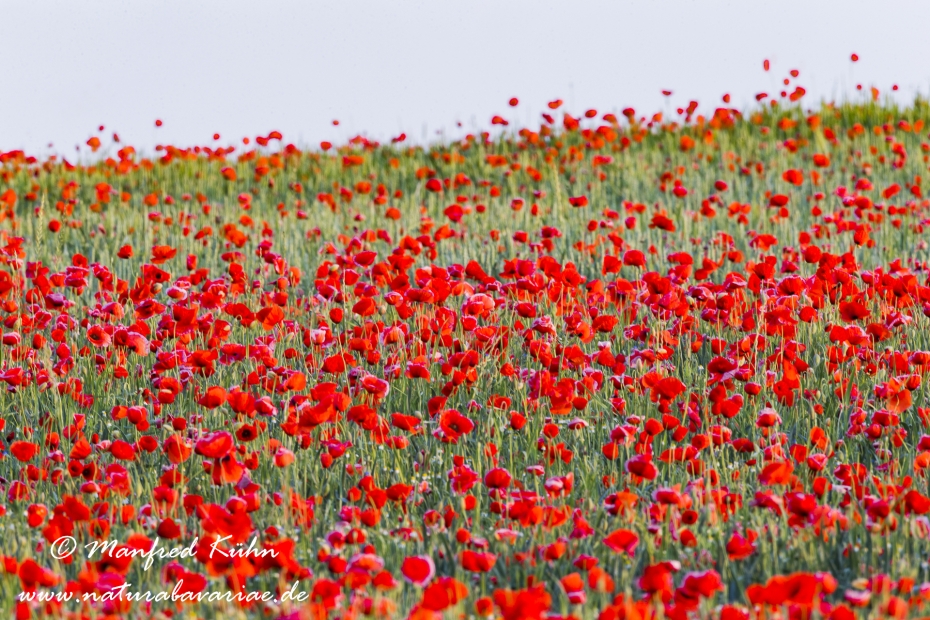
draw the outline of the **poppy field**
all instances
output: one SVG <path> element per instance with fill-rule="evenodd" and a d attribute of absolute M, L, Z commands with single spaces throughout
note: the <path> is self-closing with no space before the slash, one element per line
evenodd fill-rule
<path fill-rule="evenodd" d="M 161 146 L 147 157 L 99 128 L 79 162 L 0 152 L 0 528 L 0 608 L 16 618 L 462 618 L 631 620 L 705 618 L 906 618 L 930 614 L 930 408 L 925 381 L 930 370 L 930 202 L 922 185 L 930 157 L 930 107 L 920 98 L 906 108 L 877 100 L 804 108 L 795 94 L 746 111 L 723 107 L 699 115 L 695 103 L 672 116 L 572 111 L 554 100 L 537 128 L 513 129 L 502 113 L 484 132 L 442 145 L 412 146 L 400 136 L 383 145 L 360 136 L 342 145 L 295 146 L 278 132 L 211 147 Z M 186 600 L 144 601 L 122 595 L 127 591 L 187 592 Z M 240 593 L 236 600 L 196 600 L 201 592 Z M 191 552 L 170 558 L 154 552 L 183 547 Z M 272 592 L 272 600 L 247 600 L 250 592 Z M 64 538 L 78 544 L 73 553 L 60 553 Z"/>

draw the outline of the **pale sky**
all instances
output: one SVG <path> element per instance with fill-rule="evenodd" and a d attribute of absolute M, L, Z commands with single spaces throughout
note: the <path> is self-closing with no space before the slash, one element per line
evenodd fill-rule
<path fill-rule="evenodd" d="M 0 150 L 23 148 L 36 155 L 54 151 L 73 159 L 90 136 L 101 135 L 106 146 L 114 130 L 126 142 L 150 152 L 156 144 L 225 145 L 276 130 L 300 146 L 315 146 L 322 140 L 339 142 L 359 133 L 384 142 L 404 131 L 413 140 L 460 137 L 467 131 L 489 128 L 492 115 L 500 114 L 517 126 L 537 126 L 548 101 L 561 97 L 574 115 L 594 107 L 601 113 L 633 106 L 640 113 L 671 112 L 695 98 L 705 112 L 721 104 L 721 95 L 731 93 L 733 106 L 746 109 L 757 92 L 779 93 L 790 70 L 798 68 L 808 107 L 823 98 L 860 97 L 873 85 L 905 102 L 930 91 L 930 4 L 927 0 L 863 1 L 782 0 L 621 2 L 564 1 L 382 1 L 292 2 L 261 0 L 80 1 L 0 0 Z M 515 110 L 506 104 L 512 96 L 521 99 Z M 771 60 L 771 72 L 762 72 L 763 59 Z"/>

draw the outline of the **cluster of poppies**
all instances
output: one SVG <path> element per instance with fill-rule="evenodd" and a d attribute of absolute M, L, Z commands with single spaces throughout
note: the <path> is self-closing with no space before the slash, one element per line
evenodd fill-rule
<path fill-rule="evenodd" d="M 929 106 L 766 104 L 749 112 L 683 106 L 679 120 L 589 110 L 574 117 L 554 101 L 538 127 L 486 132 L 425 148 L 356 137 L 344 145 L 297 148 L 276 132 L 230 147 L 159 147 L 152 158 L 100 135 L 87 140 L 95 155 L 83 163 L 0 152 L 0 527 L 0 606 L 19 618 L 249 617 L 291 620 L 365 617 L 644 620 L 654 618 L 903 618 L 929 612 L 930 416 L 923 379 L 930 370 L 930 204 L 921 185 L 930 160 Z M 92 597 L 127 585 L 135 591 L 304 591 L 304 600 L 164 604 Z M 194 554 L 145 565 L 135 552 L 194 543 Z M 274 552 L 250 557 L 210 552 L 251 545 Z M 80 543 L 71 556 L 51 553 L 62 536 Z M 72 593 L 73 599 L 23 597 L 36 592 Z M 90 558 L 84 544 L 117 541 Z"/>

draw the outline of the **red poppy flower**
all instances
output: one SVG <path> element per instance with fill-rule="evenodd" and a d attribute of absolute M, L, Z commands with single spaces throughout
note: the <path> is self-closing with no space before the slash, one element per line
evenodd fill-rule
<path fill-rule="evenodd" d="M 625 552 L 631 557 L 635 554 L 635 550 L 639 543 L 639 536 L 630 530 L 626 529 L 618 529 L 613 532 L 603 539 L 604 544 L 609 548 L 616 553 Z"/>
<path fill-rule="evenodd" d="M 401 571 L 405 579 L 418 586 L 422 586 L 429 582 L 433 577 L 435 573 L 435 567 L 432 559 L 428 556 L 411 556 L 404 559 L 401 567 Z"/>

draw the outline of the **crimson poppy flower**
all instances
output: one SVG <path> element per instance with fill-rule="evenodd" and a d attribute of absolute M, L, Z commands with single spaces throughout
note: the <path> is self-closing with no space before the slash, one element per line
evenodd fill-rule
<path fill-rule="evenodd" d="M 435 573 L 435 567 L 432 559 L 428 556 L 410 556 L 404 559 L 401 567 L 401 571 L 405 579 L 418 586 L 422 586 L 429 582 L 433 577 Z"/>
<path fill-rule="evenodd" d="M 610 549 L 616 553 L 625 552 L 631 557 L 635 554 L 635 550 L 638 545 L 640 540 L 638 535 L 630 530 L 621 528 L 613 532 L 603 539 L 604 544 Z"/>

